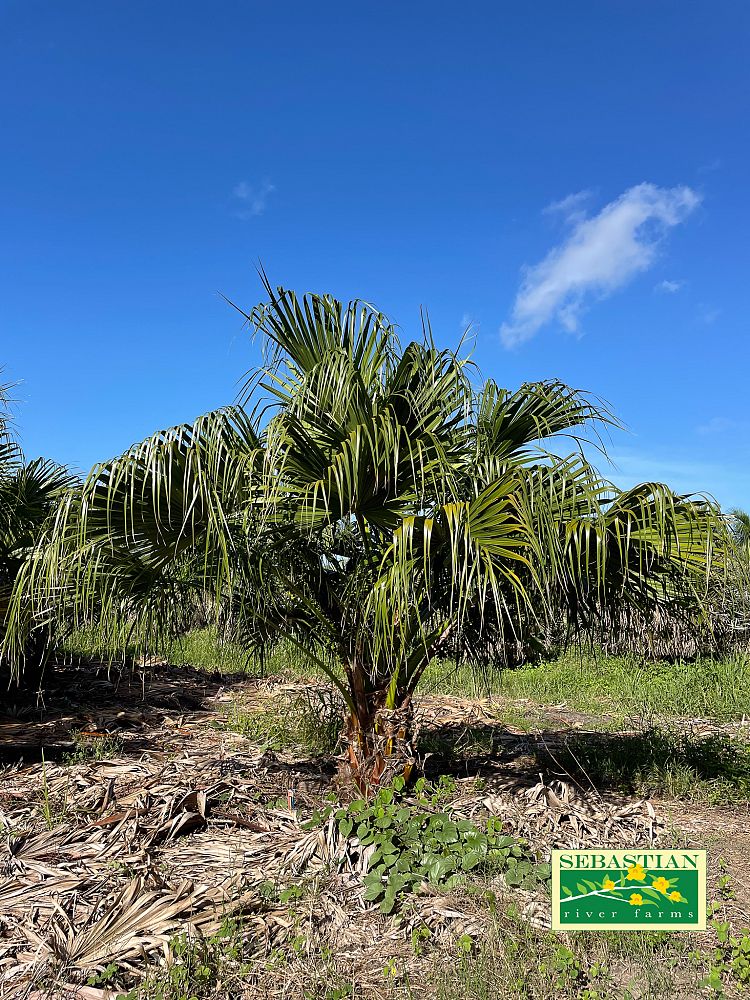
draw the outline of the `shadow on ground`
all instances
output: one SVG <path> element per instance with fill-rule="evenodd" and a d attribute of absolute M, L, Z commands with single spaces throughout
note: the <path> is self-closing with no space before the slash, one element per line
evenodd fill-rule
<path fill-rule="evenodd" d="M 0 722 L 0 762 L 62 760 L 76 745 L 77 733 L 91 738 L 123 737 L 122 753 L 136 755 L 159 748 L 159 738 L 153 731 L 173 722 L 177 729 L 182 716 L 189 715 L 193 719 L 205 712 L 207 721 L 215 715 L 215 707 L 209 708 L 209 702 L 222 692 L 240 684 L 246 686 L 254 682 L 247 674 L 211 674 L 188 667 L 175 667 L 164 664 L 150 666 L 146 669 L 135 667 L 116 668 L 106 663 L 97 662 L 78 665 L 56 664 L 49 667 L 38 692 L 14 688 L 4 693 Z"/>
<path fill-rule="evenodd" d="M 714 804 L 750 802 L 750 745 L 723 732 L 700 733 L 665 727 L 648 727 L 632 732 L 605 732 L 552 729 L 521 734 L 500 723 L 469 725 L 452 724 L 432 725 L 420 738 L 419 749 L 428 778 L 447 773 L 460 777 L 504 774 L 508 787 L 528 787 L 541 779 L 571 781 L 584 792 L 613 792 L 644 797 L 659 793 L 689 801 L 701 800 Z"/>
<path fill-rule="evenodd" d="M 625 732 L 598 731 L 569 727 L 556 718 L 535 719 L 535 729 L 525 732 L 484 711 L 478 703 L 430 696 L 422 701 L 422 728 L 417 748 L 428 779 L 445 773 L 458 777 L 487 777 L 511 790 L 558 778 L 572 782 L 582 790 L 644 796 L 659 794 L 685 800 L 716 804 L 750 802 L 750 749 L 745 741 L 721 730 L 704 733 L 685 723 L 645 727 Z M 64 761 L 83 744 L 95 754 L 97 740 L 116 739 L 118 756 L 132 757 L 163 752 L 167 747 L 193 740 L 206 727 L 223 726 L 223 709 L 237 698 L 274 690 L 273 678 L 259 678 L 240 673 L 221 674 L 162 664 L 117 670 L 104 663 L 57 665 L 47 672 L 41 695 L 17 696 L 0 717 L 0 763 Z M 304 765 L 315 778 L 324 779 L 335 772 L 335 756 L 310 752 Z M 309 689 L 307 684 L 280 683 L 280 697 Z"/>

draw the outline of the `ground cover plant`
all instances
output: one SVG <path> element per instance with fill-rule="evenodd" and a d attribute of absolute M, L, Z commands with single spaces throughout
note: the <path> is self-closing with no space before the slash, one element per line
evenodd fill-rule
<path fill-rule="evenodd" d="M 425 883 L 448 890 L 460 884 L 469 871 L 501 870 L 508 885 L 531 885 L 549 878 L 549 865 L 535 864 L 522 842 L 503 834 L 503 824 L 491 818 L 481 827 L 466 819 L 454 820 L 450 813 L 436 809 L 442 799 L 450 799 L 443 782 L 433 792 L 421 777 L 415 785 L 416 803 L 406 801 L 404 796 L 405 780 L 398 776 L 391 787 L 382 787 L 370 801 L 359 799 L 333 812 L 340 833 L 346 838 L 355 832 L 358 845 L 365 849 L 373 847 L 368 857 L 364 899 L 369 902 L 379 902 L 381 913 L 390 914 L 407 893 Z M 429 812 L 424 810 L 424 801 L 430 801 L 433 807 Z M 314 816 L 317 821 L 331 813 Z"/>

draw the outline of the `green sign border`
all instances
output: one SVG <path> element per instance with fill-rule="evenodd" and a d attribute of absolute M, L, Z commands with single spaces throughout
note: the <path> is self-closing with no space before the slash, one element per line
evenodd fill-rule
<path fill-rule="evenodd" d="M 679 849 L 655 847 L 650 849 L 642 848 L 632 848 L 623 850 L 606 848 L 551 850 L 552 884 L 552 914 L 551 929 L 555 931 L 600 931 L 619 930 L 636 931 L 659 930 L 675 931 L 690 930 L 702 931 L 706 929 L 706 879 L 707 851 L 701 850 Z M 682 923 L 666 923 L 658 921 L 649 921 L 648 925 L 635 926 L 631 923 L 595 923 L 577 924 L 561 923 L 560 914 L 562 903 L 560 885 L 561 857 L 572 855 L 593 855 L 602 853 L 615 857 L 623 868 L 627 868 L 626 856 L 631 859 L 655 853 L 667 853 L 675 855 L 688 854 L 698 861 L 698 920 Z"/>

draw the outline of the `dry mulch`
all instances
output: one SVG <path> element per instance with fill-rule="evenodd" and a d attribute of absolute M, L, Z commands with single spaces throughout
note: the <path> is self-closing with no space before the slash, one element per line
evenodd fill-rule
<path fill-rule="evenodd" d="M 169 956 L 168 943 L 179 930 L 208 937 L 230 916 L 241 917 L 247 952 L 262 959 L 296 940 L 312 955 L 324 944 L 364 975 L 368 966 L 382 970 L 385 958 L 401 954 L 417 966 L 426 962 L 410 952 L 409 931 L 424 924 L 437 942 L 480 932 L 482 915 L 465 902 L 424 889 L 401 922 L 384 917 L 363 900 L 362 881 L 367 855 L 340 836 L 332 823 L 306 830 L 302 823 L 324 800 L 336 762 L 265 751 L 220 724 L 236 695 L 255 703 L 310 686 L 271 679 L 224 678 L 163 666 L 151 675 L 116 678 L 70 669 L 57 671 L 43 711 L 20 708 L 12 718 L 0 718 L 0 761 L 13 761 L 0 770 L 0 825 L 6 842 L 0 846 L 0 997 L 64 995 L 65 983 L 82 1000 L 105 1000 L 107 989 L 84 985 L 86 977 L 113 962 L 137 980 L 149 963 Z M 502 816 L 508 832 L 524 837 L 542 860 L 553 847 L 651 844 L 665 833 L 652 803 L 585 794 L 563 781 L 546 782 L 519 765 L 528 735 L 497 722 L 492 707 L 478 701 L 430 696 L 420 702 L 421 724 L 427 728 L 497 725 L 500 753 L 481 770 L 482 788 L 478 790 L 474 776 L 457 780 L 454 801 L 446 806 L 462 817 Z M 63 756 L 85 741 L 92 743 L 117 735 L 122 749 L 114 759 L 66 762 Z M 290 908 L 268 893 L 268 884 L 293 885 L 305 881 L 305 900 Z M 525 916 L 536 926 L 548 925 L 548 905 L 531 892 L 523 894 Z M 272 987 L 256 982 L 251 993 L 272 996 Z M 286 805 L 288 790 L 294 789 L 295 810 Z"/>

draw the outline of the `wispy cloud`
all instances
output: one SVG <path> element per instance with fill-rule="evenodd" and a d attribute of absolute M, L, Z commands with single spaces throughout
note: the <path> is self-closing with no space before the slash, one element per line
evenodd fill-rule
<path fill-rule="evenodd" d="M 722 416 L 713 416 L 704 423 L 700 425 L 696 428 L 697 433 L 703 436 L 718 435 L 726 434 L 734 432 L 746 432 L 750 426 L 747 421 L 740 421 Z"/>
<path fill-rule="evenodd" d="M 669 294 L 674 294 L 684 287 L 684 281 L 669 280 L 665 279 L 655 285 L 655 291 L 663 292 Z"/>
<path fill-rule="evenodd" d="M 719 318 L 721 314 L 721 310 L 715 307 L 705 304 L 701 304 L 700 303 L 696 320 L 699 325 L 713 326 Z"/>
<path fill-rule="evenodd" d="M 543 209 L 543 214 L 562 217 L 569 224 L 577 223 L 586 217 L 586 206 L 593 196 L 593 192 L 589 190 L 584 190 L 571 194 L 560 200 L 551 203 Z"/>
<path fill-rule="evenodd" d="M 721 158 L 714 158 L 714 159 L 703 164 L 698 169 L 698 173 L 711 173 L 721 169 L 723 165 Z"/>
<path fill-rule="evenodd" d="M 263 214 L 267 206 L 269 195 L 276 190 L 275 186 L 267 181 L 263 181 L 260 185 L 256 186 L 242 180 L 234 188 L 232 194 L 235 201 L 235 214 L 242 219 L 249 219 Z"/>
<path fill-rule="evenodd" d="M 557 212 L 564 206 L 572 230 L 563 243 L 552 249 L 540 263 L 526 269 L 509 320 L 501 326 L 501 339 L 506 347 L 513 347 L 530 339 L 546 324 L 556 320 L 569 332 L 578 332 L 581 314 L 589 298 L 605 298 L 624 285 L 637 274 L 648 269 L 656 258 L 659 245 L 668 230 L 685 220 L 701 201 L 700 196 L 689 187 L 660 188 L 648 182 L 629 189 L 591 218 L 581 214 L 583 192 L 557 203 Z"/>

